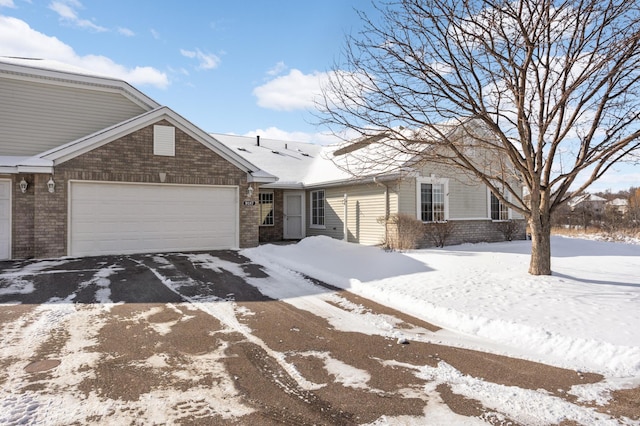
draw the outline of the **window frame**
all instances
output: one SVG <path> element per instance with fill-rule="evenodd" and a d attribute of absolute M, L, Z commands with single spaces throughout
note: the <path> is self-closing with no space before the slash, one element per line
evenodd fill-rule
<path fill-rule="evenodd" d="M 416 178 L 416 218 L 424 223 L 432 223 L 445 222 L 449 220 L 449 178 L 437 178 L 433 176 L 431 177 L 422 177 Z M 431 185 L 442 185 L 443 205 L 443 220 L 438 220 L 424 221 L 422 218 L 422 184 Z M 433 204 L 433 191 L 431 203 Z"/>
<path fill-rule="evenodd" d="M 261 190 L 258 194 L 258 204 L 259 218 L 263 218 L 265 219 L 258 225 L 262 227 L 275 226 L 275 198 L 274 191 L 265 191 Z M 263 216 L 263 206 L 268 205 L 266 204 L 271 204 L 271 211 L 265 216 Z M 271 200 L 270 203 L 263 202 L 262 196 L 270 195 Z M 271 223 L 263 223 L 269 218 Z"/>
<path fill-rule="evenodd" d="M 505 222 L 513 219 L 513 210 L 509 207 L 503 202 L 487 187 L 488 218 L 493 222 Z M 493 201 L 494 197 L 498 203 L 498 219 L 494 219 L 493 210 L 494 205 Z M 511 195 L 508 191 L 504 196 L 509 202 L 511 199 Z M 503 218 L 503 212 L 507 214 Z"/>
<path fill-rule="evenodd" d="M 310 191 L 309 197 L 310 207 L 309 211 L 310 213 L 310 218 L 309 227 L 316 229 L 326 229 L 326 193 L 324 189 L 314 190 Z M 322 193 L 322 206 L 314 206 L 314 203 L 318 200 L 314 200 L 314 195 Z M 317 219 L 321 219 L 321 224 L 320 221 Z"/>

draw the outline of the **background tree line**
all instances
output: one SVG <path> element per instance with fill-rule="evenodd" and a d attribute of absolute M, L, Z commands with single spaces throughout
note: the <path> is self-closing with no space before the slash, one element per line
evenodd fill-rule
<path fill-rule="evenodd" d="M 576 198 L 574 204 L 570 201 L 554 212 L 552 219 L 554 227 L 568 229 L 597 230 L 622 233 L 633 235 L 640 233 L 640 187 L 632 187 L 627 190 L 623 190 L 616 192 L 607 191 L 594 193 L 596 197 L 603 198 L 602 202 L 594 202 L 588 201 L 576 202 L 580 200 Z M 626 205 L 620 202 L 620 200 L 626 201 Z M 589 194 L 582 194 L 583 198 Z"/>

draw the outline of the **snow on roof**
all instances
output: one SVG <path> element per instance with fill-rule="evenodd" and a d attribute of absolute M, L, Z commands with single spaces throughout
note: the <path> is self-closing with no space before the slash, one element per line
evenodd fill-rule
<path fill-rule="evenodd" d="M 277 182 L 267 186 L 274 187 L 301 187 L 318 183 L 349 179 L 351 175 L 338 168 L 329 156 L 333 148 L 304 142 L 288 141 L 260 138 L 259 143 L 257 138 L 244 136 L 221 134 L 210 134 L 217 140 L 233 150 L 248 161 L 265 171 L 280 178 Z"/>
<path fill-rule="evenodd" d="M 415 163 L 416 154 L 425 149 L 428 145 L 418 142 L 407 142 L 413 135 L 413 140 L 426 138 L 427 130 L 411 131 L 407 129 L 407 140 L 402 141 L 383 133 L 334 145 L 324 146 L 309 143 L 260 138 L 258 143 L 258 138 L 234 135 L 212 134 L 215 139 L 235 150 L 248 161 L 279 178 L 278 183 L 267 185 L 271 187 L 300 187 L 360 180 L 364 178 L 368 178 L 405 173 L 413 171 L 412 167 Z M 439 129 L 443 132 L 450 132 L 453 126 L 448 124 Z M 436 137 L 432 132 L 430 137 Z"/>
<path fill-rule="evenodd" d="M 335 145 L 323 146 L 310 143 L 259 138 L 259 145 L 257 138 L 244 136 L 221 134 L 210 134 L 223 144 L 233 149 L 243 157 L 263 170 L 280 178 L 277 182 L 266 187 L 299 188 L 323 184 L 331 184 L 413 172 L 413 167 L 416 163 L 416 155 L 431 145 L 414 141 L 436 136 L 432 133 L 428 137 L 425 129 L 418 132 L 406 130 L 408 136 L 403 140 L 391 137 L 384 133 Z M 448 132 L 454 127 L 443 125 L 441 131 Z"/>
<path fill-rule="evenodd" d="M 629 203 L 627 199 L 620 198 L 616 198 L 608 202 L 609 205 L 618 206 L 628 206 Z"/>
<path fill-rule="evenodd" d="M 335 151 L 335 162 L 342 168 L 358 176 L 401 174 L 412 172 L 427 151 L 438 151 L 438 142 L 454 143 L 458 142 L 471 146 L 474 142 L 493 137 L 486 129 L 483 123 L 476 119 L 457 118 L 444 122 L 415 129 L 401 127 L 367 136 L 340 144 Z"/>
<path fill-rule="evenodd" d="M 339 167 L 357 176 L 380 175 L 405 171 L 413 164 L 417 153 L 426 148 L 427 145 L 416 143 L 410 143 L 380 135 L 376 135 L 369 138 L 354 141 L 342 145 L 335 150 L 334 160 Z"/>
<path fill-rule="evenodd" d="M 603 202 L 603 203 L 607 201 L 606 199 L 601 197 L 594 194 L 586 193 L 579 195 L 572 198 L 568 203 L 569 206 L 574 207 L 584 202 Z"/>

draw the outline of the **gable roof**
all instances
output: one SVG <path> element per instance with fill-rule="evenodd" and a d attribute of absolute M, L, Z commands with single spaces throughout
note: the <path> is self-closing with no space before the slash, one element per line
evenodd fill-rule
<path fill-rule="evenodd" d="M 150 110 L 160 107 L 158 103 L 126 82 L 122 80 L 91 72 L 56 61 L 24 58 L 0 57 L 0 71 L 5 77 L 14 79 L 41 82 L 70 87 L 79 87 L 119 93 L 146 110 Z"/>
<path fill-rule="evenodd" d="M 572 198 L 568 203 L 569 206 L 574 207 L 578 205 L 586 202 L 593 203 L 604 203 L 607 201 L 605 198 L 598 196 L 594 194 L 587 193 L 583 193 Z"/>
<path fill-rule="evenodd" d="M 53 167 L 118 139 L 126 135 L 162 120 L 166 120 L 234 165 L 249 174 L 249 181 L 266 183 L 275 182 L 278 178 L 263 170 L 224 145 L 172 110 L 167 107 L 160 107 L 143 114 L 37 155 L 30 157 L 0 157 L 0 172 L 11 173 L 53 173 Z"/>
<path fill-rule="evenodd" d="M 428 149 L 437 149 L 430 143 L 424 143 L 425 139 L 432 141 L 440 139 L 460 140 L 472 147 L 473 143 L 469 142 L 469 138 L 486 138 L 485 130 L 478 120 L 467 118 L 454 120 L 427 128 L 417 129 L 397 129 L 396 133 L 383 132 L 333 145 L 325 146 L 307 143 L 268 139 L 259 139 L 259 145 L 256 138 L 235 135 L 211 134 L 218 140 L 264 170 L 279 177 L 279 181 L 265 186 L 273 188 L 308 188 L 395 179 L 416 174 L 421 163 L 421 153 Z"/>

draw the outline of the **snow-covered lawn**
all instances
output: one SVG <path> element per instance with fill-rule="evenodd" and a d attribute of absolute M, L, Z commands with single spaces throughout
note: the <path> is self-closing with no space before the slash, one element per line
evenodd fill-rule
<path fill-rule="evenodd" d="M 640 245 L 557 237 L 552 238 L 552 276 L 532 276 L 527 273 L 530 250 L 530 241 L 453 246 L 442 249 L 417 250 L 404 253 L 386 252 L 378 248 L 346 243 L 325 237 L 310 237 L 292 246 L 266 245 L 241 252 L 256 262 L 297 271 L 395 308 L 442 327 L 431 341 L 517 357 L 566 368 L 603 374 L 607 379 L 601 390 L 590 386 L 586 399 L 598 399 L 594 392 L 606 393 L 605 388 L 640 386 Z"/>

